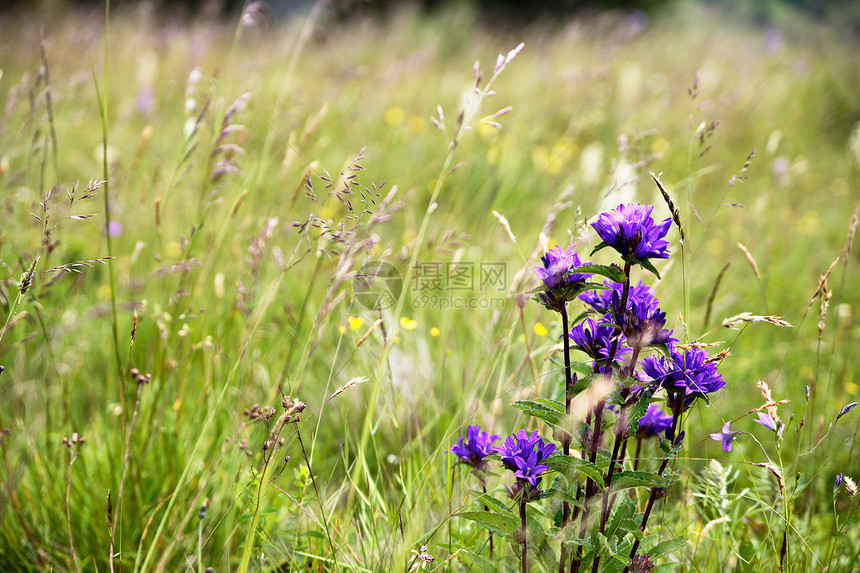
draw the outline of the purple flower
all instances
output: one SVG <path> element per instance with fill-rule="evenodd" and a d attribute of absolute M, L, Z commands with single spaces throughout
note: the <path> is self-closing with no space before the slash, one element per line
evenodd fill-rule
<path fill-rule="evenodd" d="M 449 451 L 459 457 L 461 461 L 477 470 L 483 470 L 486 464 L 485 457 L 495 452 L 492 443 L 500 438 L 498 435 L 489 436 L 487 432 L 482 431 L 479 425 L 473 426 L 469 426 L 465 438 L 461 436 L 458 443 L 452 446 Z"/>
<path fill-rule="evenodd" d="M 573 283 L 585 280 L 592 275 L 585 273 L 577 273 L 569 274 L 570 269 L 583 265 L 575 251 L 575 245 L 571 245 L 566 251 L 557 245 L 552 249 L 546 252 L 541 258 L 543 266 L 535 266 L 534 269 L 537 275 L 549 289 L 554 289 L 566 283 Z"/>
<path fill-rule="evenodd" d="M 507 437 L 502 446 L 498 446 L 492 449 L 500 454 L 501 460 L 506 469 L 513 471 L 518 481 L 529 483 L 532 488 L 536 488 L 541 479 L 540 475 L 549 467 L 540 463 L 555 452 L 556 445 L 552 443 L 544 443 L 536 431 L 530 435 L 523 428 L 511 436 Z"/>
<path fill-rule="evenodd" d="M 721 376 L 717 373 L 717 365 L 713 362 L 708 362 L 707 350 L 691 347 L 679 352 L 673 344 L 669 346 L 670 358 L 663 356 L 658 357 L 652 356 L 646 357 L 642 362 L 642 369 L 645 374 L 650 377 L 658 388 L 664 388 L 671 393 L 683 393 L 685 397 L 685 407 L 689 408 L 697 396 L 703 397 L 724 387 L 725 383 Z"/>
<path fill-rule="evenodd" d="M 834 492 L 838 492 L 841 486 L 843 477 L 842 474 L 837 474 L 835 481 L 834 488 Z"/>
<path fill-rule="evenodd" d="M 115 237 L 120 235 L 122 231 L 122 224 L 115 220 L 111 220 L 104 230 L 104 235 L 109 233 L 111 237 Z"/>
<path fill-rule="evenodd" d="M 715 440 L 722 442 L 722 449 L 726 452 L 731 452 L 731 447 L 733 439 L 742 432 L 734 432 L 730 431 L 730 421 L 727 421 L 723 426 L 721 432 L 715 433 L 711 433 L 710 437 Z"/>
<path fill-rule="evenodd" d="M 608 313 L 611 309 L 613 292 L 618 292 L 620 297 L 623 288 L 623 284 L 604 279 L 604 285 L 610 288 L 607 290 L 598 290 L 588 291 L 579 296 L 579 299 L 587 303 L 596 311 L 601 314 Z M 634 300 L 641 298 L 653 298 L 653 292 L 651 288 L 640 280 L 637 285 L 631 285 L 628 296 L 628 302 Z"/>
<path fill-rule="evenodd" d="M 658 436 L 671 428 L 673 417 L 665 414 L 658 404 L 650 404 L 645 415 L 639 419 L 639 435 L 645 438 Z"/>
<path fill-rule="evenodd" d="M 614 283 L 608 279 L 604 279 L 604 285 L 611 288 L 608 290 L 590 290 L 583 293 L 578 298 L 588 304 L 596 311 L 601 314 L 608 312 L 612 297 L 613 289 L 617 286 L 621 286 L 620 283 Z"/>
<path fill-rule="evenodd" d="M 837 420 L 843 416 L 849 412 L 850 410 L 858 405 L 858 402 L 855 402 L 848 404 L 842 408 L 840 412 L 837 416 Z"/>
<path fill-rule="evenodd" d="M 655 223 L 651 215 L 654 206 L 635 204 L 625 205 L 621 204 L 612 211 L 602 213 L 592 225 L 603 242 L 597 249 L 610 246 L 620 253 L 625 260 L 632 259 L 639 261 L 651 258 L 668 258 L 668 242 L 663 240 L 671 224 L 671 217 L 659 223 Z"/>
<path fill-rule="evenodd" d="M 574 298 L 582 289 L 582 285 L 592 275 L 588 273 L 570 273 L 570 269 L 583 265 L 575 251 L 575 245 L 571 245 L 565 252 L 559 245 L 545 253 L 541 258 L 543 266 L 534 266 L 535 273 L 545 286 L 547 290 L 537 294 L 538 301 L 548 308 L 556 309 L 561 305 Z"/>
<path fill-rule="evenodd" d="M 650 573 L 654 569 L 655 565 L 651 559 L 645 554 L 637 554 L 630 563 L 630 567 L 629 569 L 631 573 Z"/>
<path fill-rule="evenodd" d="M 653 297 L 651 289 L 646 287 L 647 290 L 641 289 L 634 295 L 632 288 L 624 312 L 621 308 L 621 294 L 618 290 L 612 292 L 611 314 L 613 322 L 620 327 L 627 340 L 627 343 L 632 349 L 679 342 L 672 335 L 672 331 L 664 328 L 666 320 L 666 313 L 660 310 L 657 299 Z"/>
<path fill-rule="evenodd" d="M 759 419 L 754 421 L 766 427 L 772 431 L 777 431 L 777 427 L 775 422 L 770 415 L 762 412 L 757 413 Z"/>
<path fill-rule="evenodd" d="M 596 322 L 589 318 L 572 328 L 567 336 L 572 339 L 577 348 L 584 352 L 594 360 L 596 367 L 612 367 L 607 364 L 614 340 L 617 340 L 615 354 L 613 360 L 624 354 L 629 353 L 630 349 L 623 346 L 624 336 L 612 325 L 602 322 Z"/>

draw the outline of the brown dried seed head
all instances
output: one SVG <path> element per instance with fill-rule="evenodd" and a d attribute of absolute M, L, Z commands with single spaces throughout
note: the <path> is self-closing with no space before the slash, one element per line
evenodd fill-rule
<path fill-rule="evenodd" d="M 852 499 L 856 495 L 858 490 L 857 485 L 851 477 L 845 476 L 844 479 L 846 487 L 846 491 Z"/>

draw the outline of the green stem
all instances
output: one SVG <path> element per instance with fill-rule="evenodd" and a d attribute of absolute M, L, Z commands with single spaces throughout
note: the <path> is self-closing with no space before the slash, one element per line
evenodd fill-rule
<path fill-rule="evenodd" d="M 103 81 L 101 92 L 95 75 L 93 75 L 100 114 L 102 133 L 103 170 L 104 188 L 103 192 L 105 216 L 105 235 L 108 254 L 107 264 L 109 277 L 114 355 L 118 378 L 117 380 L 122 414 L 122 428 L 126 426 L 126 398 L 122 362 L 120 349 L 116 295 L 117 288 L 112 241 L 110 230 L 111 216 L 109 206 L 110 187 L 109 172 L 108 143 L 108 49 L 110 5 L 110 0 L 106 0 L 105 11 Z"/>
<path fill-rule="evenodd" d="M 247 573 L 254 544 L 254 538 L 259 518 L 259 512 L 263 494 L 263 487 L 267 480 L 268 473 L 271 466 L 271 460 L 273 449 L 270 448 L 269 452 L 264 451 L 264 456 L 268 455 L 264 462 L 262 474 L 258 478 L 258 486 L 254 509 L 249 526 L 249 531 L 245 541 L 239 566 L 238 573 Z"/>
<path fill-rule="evenodd" d="M 311 467 L 311 464 L 301 437 L 300 427 L 298 421 L 295 423 L 296 435 L 302 451 L 303 457 L 307 466 L 317 500 L 319 504 L 322 521 L 329 543 L 332 553 L 332 557 L 334 565 L 334 570 L 338 571 L 338 561 L 337 550 L 332 537 L 327 518 L 323 501 L 317 486 L 314 473 Z"/>

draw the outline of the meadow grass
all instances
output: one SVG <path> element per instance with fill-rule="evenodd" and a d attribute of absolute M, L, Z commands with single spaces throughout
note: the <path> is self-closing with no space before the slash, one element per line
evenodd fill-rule
<path fill-rule="evenodd" d="M 2 186 L 0 380 L 2 455 L 0 571 L 337 570 L 518 570 L 519 549 L 497 539 L 495 560 L 487 560 L 486 530 L 454 513 L 480 507 L 469 495 L 477 487 L 447 451 L 470 423 L 504 436 L 519 427 L 548 430 L 509 407 L 511 400 L 540 396 L 559 398 L 558 317 L 521 296 L 537 286 L 531 270 L 547 247 L 575 242 L 587 252 L 598 243 L 582 223 L 624 201 L 652 203 L 663 219 L 670 212 L 648 172 L 656 173 L 677 205 L 686 239 L 670 233 L 672 256 L 655 288 L 678 339 L 718 342 L 732 353 L 719 367 L 728 386 L 689 418 L 686 447 L 674 465 L 682 480 L 655 510 L 649 532 L 688 541 L 657 567 L 694 571 L 776 571 L 786 530 L 788 571 L 852 571 L 860 567 L 860 539 L 851 523 L 858 500 L 832 491 L 836 474 L 860 478 L 857 411 L 845 414 L 816 449 L 843 406 L 858 396 L 857 247 L 852 247 L 860 156 L 857 39 L 792 14 L 762 27 L 712 8 L 687 3 L 643 21 L 623 13 L 496 30 L 462 8 L 423 15 L 406 8 L 379 21 L 361 19 L 337 23 L 320 3 L 308 16 L 277 25 L 165 19 L 143 9 L 112 14 L 106 30 L 104 13 L 16 14 L 0 18 L 0 182 Z M 766 379 L 787 425 L 781 447 L 739 436 L 730 455 L 707 436 L 728 421 L 755 435 L 748 413 L 762 403 L 756 381 Z M 404 296 L 384 311 L 368 309 L 353 287 L 369 260 L 388 261 L 405 277 Z M 454 264 L 500 263 L 504 283 L 434 291 L 420 280 Z M 474 60 L 495 92 L 476 110 Z M 740 319 L 728 329 L 722 321 L 743 314 L 784 318 L 792 327 Z M 522 41 L 526 47 L 496 76 L 493 63 Z M 784 477 L 784 490 L 766 463 L 766 451 Z M 500 493 L 505 480 L 491 476 L 489 489 Z M 643 459 L 661 455 L 646 445 Z"/>

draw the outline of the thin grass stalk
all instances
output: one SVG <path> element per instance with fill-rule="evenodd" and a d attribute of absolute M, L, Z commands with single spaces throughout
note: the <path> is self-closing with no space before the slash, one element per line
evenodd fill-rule
<path fill-rule="evenodd" d="M 45 101 L 50 131 L 54 169 L 55 184 L 59 184 L 59 173 L 58 142 L 55 124 L 53 106 L 53 96 L 50 78 L 47 54 L 47 45 L 44 36 L 44 30 L 40 35 L 40 49 L 45 82 Z"/>
<path fill-rule="evenodd" d="M 76 551 L 74 545 L 72 530 L 72 525 L 70 509 L 70 492 L 72 476 L 72 466 L 78 455 L 76 451 L 72 451 L 70 454 L 70 459 L 68 467 L 68 471 L 66 488 L 65 503 L 68 537 L 69 535 L 70 550 L 72 555 L 74 567 L 76 572 L 80 573 L 80 569 Z"/>
<path fill-rule="evenodd" d="M 197 548 L 197 573 L 204 573 L 202 557 L 203 537 L 203 517 L 206 515 L 202 512 L 205 510 L 201 510 L 199 514 L 198 525 Z"/>
<path fill-rule="evenodd" d="M 249 526 L 249 530 L 245 540 L 239 567 L 237 571 L 240 573 L 247 573 L 248 568 L 251 558 L 251 553 L 253 549 L 256 528 L 259 518 L 259 514 L 263 493 L 263 487 L 267 480 L 273 451 L 270 451 L 268 456 L 264 455 L 264 462 L 262 471 L 258 478 L 258 483 L 253 512 Z"/>
<path fill-rule="evenodd" d="M 287 63 L 283 81 L 272 109 L 272 122 L 283 115 L 283 106 L 287 90 L 291 83 L 294 75 L 295 69 L 307 43 L 312 39 L 316 20 L 320 17 L 322 10 L 330 3 L 324 0 L 316 0 L 303 24 L 292 53 Z M 266 122 L 269 127 L 257 164 L 259 166 L 251 180 L 253 189 L 258 190 L 265 175 L 265 171 L 268 164 L 267 160 L 271 155 L 270 151 L 276 137 L 281 137 L 279 133 Z M 296 154 L 301 157 L 297 150 Z"/>
<path fill-rule="evenodd" d="M 56 359 L 44 316 L 38 303 L 34 305 L 35 312 L 40 329 L 45 340 L 45 347 L 53 370 L 57 380 L 63 380 L 62 384 L 63 388 L 63 396 L 66 397 L 66 384 L 63 377 L 59 374 Z M 50 381 L 49 376 L 45 375 L 44 387 L 45 391 L 44 403 L 45 409 L 45 442 L 46 448 L 51 437 L 52 423 L 50 393 Z M 64 403 L 66 417 L 69 416 L 71 409 L 69 403 Z"/>
<path fill-rule="evenodd" d="M 301 435 L 299 422 L 295 422 L 296 436 L 300 445 L 303 457 L 308 469 L 312 484 L 320 509 L 322 521 L 332 554 L 332 558 L 334 565 L 334 570 L 338 570 L 338 552 L 333 540 L 325 510 L 324 504 L 317 485 L 314 473 L 311 467 L 311 463 L 306 451 Z"/>
<path fill-rule="evenodd" d="M 437 207 L 437 201 L 445 182 L 451 174 L 455 152 L 461 137 L 468 130 L 486 94 L 490 92 L 495 80 L 522 47 L 521 43 L 516 50 L 510 53 L 508 59 L 499 65 L 483 90 L 473 90 L 470 103 L 464 111 L 449 145 L 447 153 L 423 217 L 402 284 L 410 284 L 415 267 L 429 227 L 430 216 Z M 383 344 L 377 366 L 376 374 L 371 381 L 372 385 L 371 395 L 365 415 L 358 452 L 366 452 L 374 423 L 376 405 L 379 397 L 383 375 L 394 340 L 393 335 Z M 351 490 L 347 501 L 345 515 L 351 514 L 356 491 L 361 486 L 364 475 L 364 457 L 358 456 L 350 477 L 354 486 Z M 393 323 L 398 325 L 403 309 L 408 289 L 403 289 L 397 301 L 393 315 Z"/>
<path fill-rule="evenodd" d="M 604 533 L 607 520 L 609 516 L 610 506 L 609 499 L 611 486 L 615 468 L 622 463 L 626 451 L 627 437 L 627 429 L 628 423 L 626 415 L 629 395 L 625 397 L 620 407 L 619 418 L 616 426 L 615 439 L 612 456 L 607 474 L 606 485 L 604 492 L 602 505 L 601 516 L 600 533 Z M 631 376 L 635 368 L 640 351 L 639 347 L 635 345 L 628 369 L 626 369 L 627 377 Z M 597 565 L 595 565 L 592 570 L 596 573 L 597 569 Z M 594 563 L 599 563 L 600 560 L 599 555 Z"/>
<path fill-rule="evenodd" d="M 117 380 L 121 409 L 121 421 L 123 429 L 127 423 L 126 405 L 126 396 L 120 347 L 118 324 L 118 314 L 116 296 L 117 284 L 111 233 L 109 232 L 111 220 L 109 204 L 110 188 L 108 150 L 108 51 L 110 0 L 106 0 L 105 11 L 104 56 L 102 90 L 99 89 L 98 81 L 93 71 L 93 80 L 99 108 L 102 131 L 102 160 L 104 186 L 103 197 L 103 202 L 105 214 L 105 237 L 108 254 L 107 262 L 109 279 L 111 310 L 111 319 L 115 364 L 117 371 Z"/>
<path fill-rule="evenodd" d="M 138 384 L 137 396 L 132 417 L 126 432 L 126 440 L 123 458 L 122 470 L 116 503 L 114 520 L 111 526 L 110 553 L 109 566 L 111 573 L 114 573 L 114 552 L 116 531 L 118 522 L 121 521 L 122 504 L 124 489 L 124 485 L 128 470 L 130 455 L 130 443 L 131 437 L 137 416 L 141 397 L 143 383 L 139 381 Z"/>
<path fill-rule="evenodd" d="M 215 417 L 215 413 L 219 411 L 220 406 L 238 371 L 250 343 L 258 329 L 268 308 L 275 299 L 285 274 L 282 272 L 262 298 L 257 308 L 258 314 L 246 336 L 216 399 L 214 404 L 208 409 L 208 413 L 202 424 L 196 441 L 189 454 L 189 458 L 170 497 L 159 525 L 146 552 L 143 563 L 139 564 L 140 551 L 135 563 L 134 571 L 148 571 L 147 567 L 154 555 L 155 548 L 163 533 L 169 516 L 180 492 L 190 473 L 193 459 L 199 450 Z M 255 521 L 246 539 L 246 543 L 252 543 Z M 244 566 L 247 571 L 247 561 Z M 143 535 L 142 540 L 147 536 Z"/>

